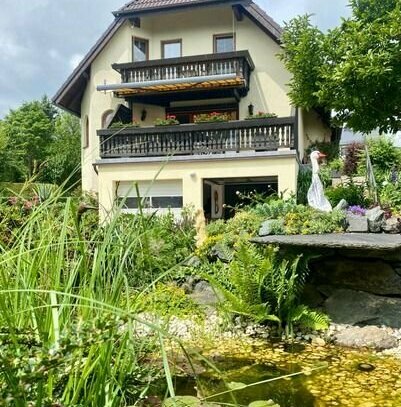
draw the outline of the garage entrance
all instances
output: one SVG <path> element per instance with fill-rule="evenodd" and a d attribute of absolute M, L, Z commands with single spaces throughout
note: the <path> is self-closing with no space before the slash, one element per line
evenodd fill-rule
<path fill-rule="evenodd" d="M 206 219 L 227 219 L 234 216 L 236 207 L 250 202 L 249 199 L 243 198 L 255 192 L 267 196 L 277 193 L 278 189 L 278 181 L 277 177 L 260 177 L 250 178 L 245 178 L 204 179 L 203 187 L 203 203 Z"/>

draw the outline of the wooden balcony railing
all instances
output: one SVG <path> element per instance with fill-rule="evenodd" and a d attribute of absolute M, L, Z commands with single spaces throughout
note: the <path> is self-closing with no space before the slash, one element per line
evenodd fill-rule
<path fill-rule="evenodd" d="M 297 134 L 295 117 L 285 118 L 257 119 L 219 123 L 189 124 L 182 125 L 141 128 L 132 128 L 99 130 L 98 135 L 100 139 L 100 158 L 145 157 L 161 157 L 169 155 L 190 155 L 223 154 L 227 152 L 239 153 L 243 151 L 274 151 L 281 147 L 286 148 L 296 148 Z"/>
<path fill-rule="evenodd" d="M 233 52 L 173 58 L 118 64 L 113 64 L 112 67 L 120 73 L 122 83 L 157 83 L 164 80 L 171 81 L 183 81 L 197 78 L 199 79 L 206 78 L 211 81 L 215 78 L 220 81 L 224 81 L 224 76 L 227 76 L 227 81 L 231 80 L 232 85 L 236 80 L 237 86 L 249 87 L 250 72 L 254 69 L 254 65 L 248 51 L 237 51 Z"/>

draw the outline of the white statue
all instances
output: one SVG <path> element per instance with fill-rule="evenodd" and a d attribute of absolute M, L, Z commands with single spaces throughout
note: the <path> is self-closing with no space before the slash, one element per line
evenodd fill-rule
<path fill-rule="evenodd" d="M 327 156 L 317 151 L 313 151 L 310 156 L 310 158 L 312 165 L 312 181 L 307 196 L 309 205 L 314 208 L 323 211 L 328 212 L 332 212 L 332 207 L 330 203 L 324 194 L 324 188 L 319 176 L 319 165 L 318 160 Z"/>

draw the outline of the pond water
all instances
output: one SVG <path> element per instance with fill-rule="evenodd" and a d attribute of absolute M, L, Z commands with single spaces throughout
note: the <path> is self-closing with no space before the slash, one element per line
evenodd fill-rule
<path fill-rule="evenodd" d="M 286 345 L 282 343 L 268 343 L 264 341 L 242 340 L 229 340 L 221 341 L 202 350 L 202 355 L 213 363 L 213 369 L 200 359 L 195 362 L 198 366 L 198 373 L 196 379 L 192 376 L 175 376 L 177 395 L 190 395 L 206 398 L 208 402 L 245 406 L 256 400 L 272 400 L 282 407 L 320 407 L 341 406 L 364 407 L 394 407 L 401 406 L 401 360 L 385 356 L 380 356 L 372 352 L 340 348 L 329 345 L 319 347 L 310 345 Z M 228 383 L 229 388 L 238 387 L 283 376 L 303 371 L 301 375 L 260 384 L 213 397 L 213 395 L 226 391 Z M 369 371 L 360 370 L 364 367 Z"/>

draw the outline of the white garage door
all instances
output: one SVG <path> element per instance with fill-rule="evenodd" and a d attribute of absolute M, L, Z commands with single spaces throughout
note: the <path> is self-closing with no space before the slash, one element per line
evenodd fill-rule
<path fill-rule="evenodd" d="M 164 213 L 170 210 L 177 214 L 179 214 L 183 205 L 182 180 L 169 180 L 157 181 L 152 182 L 148 181 L 140 181 L 137 183 L 139 191 L 139 198 L 138 195 L 135 181 L 127 182 L 126 181 L 118 183 L 117 193 L 119 198 L 124 200 L 124 211 L 134 213 L 138 211 L 140 203 L 145 210 L 151 212 L 156 210 L 160 213 Z"/>

